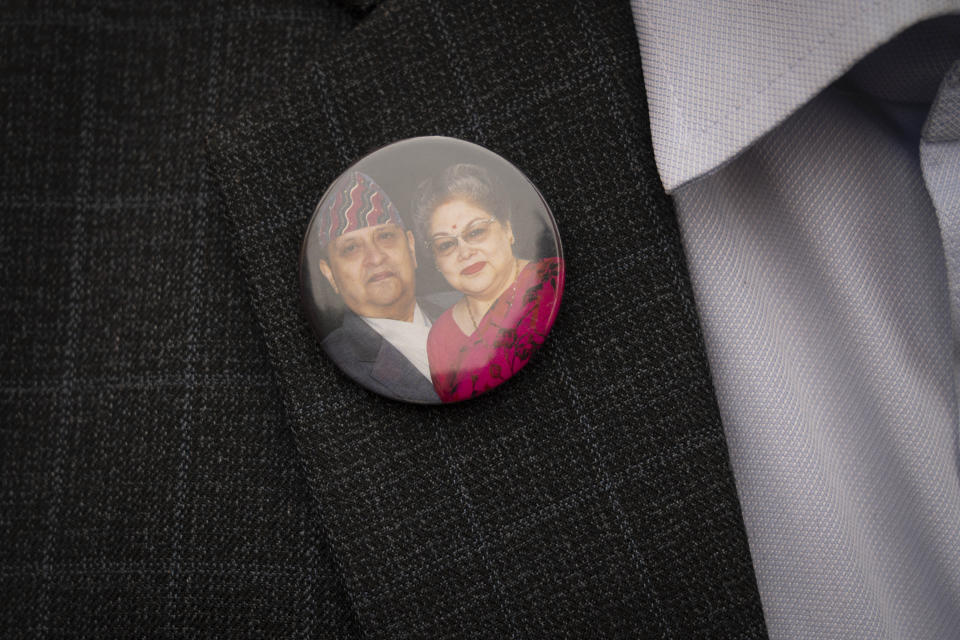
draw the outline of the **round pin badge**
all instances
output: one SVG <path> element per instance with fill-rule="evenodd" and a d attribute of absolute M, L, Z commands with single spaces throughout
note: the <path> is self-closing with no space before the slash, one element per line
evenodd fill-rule
<path fill-rule="evenodd" d="M 372 391 L 397 400 L 427 404 L 459 402 L 494 389 L 518 373 L 543 344 L 557 316 L 564 286 L 564 264 L 557 225 L 543 196 L 515 166 L 482 146 L 446 137 L 420 137 L 397 142 L 369 154 L 338 177 L 321 198 L 308 225 L 301 252 L 300 276 L 304 310 L 326 354 L 349 378 Z"/>

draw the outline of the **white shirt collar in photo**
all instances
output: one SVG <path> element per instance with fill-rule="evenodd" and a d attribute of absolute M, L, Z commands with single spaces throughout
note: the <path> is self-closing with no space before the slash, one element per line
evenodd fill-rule
<path fill-rule="evenodd" d="M 412 322 L 380 318 L 369 318 L 361 316 L 363 320 L 396 348 L 411 362 L 424 377 L 431 380 L 427 352 L 427 336 L 432 325 L 430 321 L 416 303 Z"/>

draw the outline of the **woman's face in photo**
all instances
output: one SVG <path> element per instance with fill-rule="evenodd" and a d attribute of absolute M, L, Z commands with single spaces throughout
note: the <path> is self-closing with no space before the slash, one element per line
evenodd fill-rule
<path fill-rule="evenodd" d="M 468 296 L 484 298 L 498 295 L 513 280 L 516 262 L 512 249 L 514 238 L 510 223 L 502 224 L 490 213 L 465 200 L 452 200 L 435 209 L 430 220 L 429 236 L 437 267 L 452 287 Z"/>

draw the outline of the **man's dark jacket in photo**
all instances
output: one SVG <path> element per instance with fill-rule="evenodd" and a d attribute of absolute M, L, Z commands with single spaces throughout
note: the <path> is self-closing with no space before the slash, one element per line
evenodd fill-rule
<path fill-rule="evenodd" d="M 651 149 L 638 45 L 627 0 L 334 2 L 292 1 L 123 3 L 104 0 L 7 2 L 0 17 L 2 340 L 0 344 L 0 637 L 575 637 L 754 638 L 766 635 L 759 599 L 671 201 L 661 188 Z M 328 184 L 363 154 L 396 140 L 422 135 L 447 135 L 486 146 L 523 169 L 551 205 L 562 236 L 568 275 L 563 305 L 546 345 L 518 377 L 487 396 L 452 406 L 417 406 L 384 399 L 349 381 L 324 355 L 299 309 L 298 252 L 309 217 Z"/>
<path fill-rule="evenodd" d="M 368 389 L 388 397 L 412 402 L 434 404 L 440 402 L 431 380 L 422 374 L 397 348 L 370 326 L 360 316 L 346 309 L 343 314 L 341 325 L 327 335 L 322 342 L 324 350 L 334 363 L 349 377 Z M 425 299 L 419 299 L 418 303 L 423 313 L 432 323 L 445 310 Z"/>

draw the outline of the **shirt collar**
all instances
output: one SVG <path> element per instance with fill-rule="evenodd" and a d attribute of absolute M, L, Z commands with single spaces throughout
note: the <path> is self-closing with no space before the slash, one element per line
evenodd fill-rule
<path fill-rule="evenodd" d="M 837 2 L 829 0 L 810 0 L 772 3 L 765 0 L 705 3 L 694 0 L 632 0 L 633 15 L 641 50 L 655 158 L 664 188 L 669 191 L 722 165 L 790 115 L 870 51 L 918 21 L 960 9 L 960 0 L 884 0 L 872 2 Z"/>
<path fill-rule="evenodd" d="M 360 316 L 367 324 L 382 334 L 386 330 L 396 329 L 402 331 L 409 328 L 425 326 L 429 328 L 432 324 L 421 309 L 419 303 L 415 303 L 414 312 L 412 322 L 408 322 L 384 318 L 372 318 Z"/>

